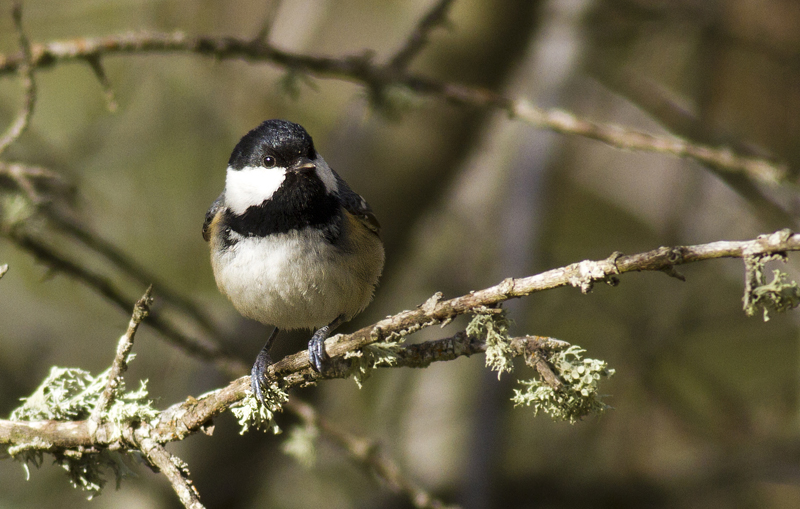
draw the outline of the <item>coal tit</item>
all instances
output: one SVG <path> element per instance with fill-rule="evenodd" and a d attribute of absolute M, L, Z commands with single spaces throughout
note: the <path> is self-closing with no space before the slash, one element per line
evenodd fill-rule
<path fill-rule="evenodd" d="M 256 397 L 263 402 L 262 386 L 267 368 L 272 362 L 269 351 L 279 329 L 316 329 L 308 345 L 310 365 L 319 372 L 324 372 L 328 358 L 324 342 L 334 329 L 363 310 L 371 300 L 384 264 L 384 249 L 379 237 L 379 224 L 366 201 L 352 190 L 315 149 L 312 139 L 302 126 L 288 121 L 273 119 L 264 122 L 244 136 L 234 148 L 228 163 L 224 190 L 208 210 L 203 227 L 203 237 L 210 245 L 212 267 L 218 287 L 244 316 L 275 327 L 251 370 L 251 386 Z"/>

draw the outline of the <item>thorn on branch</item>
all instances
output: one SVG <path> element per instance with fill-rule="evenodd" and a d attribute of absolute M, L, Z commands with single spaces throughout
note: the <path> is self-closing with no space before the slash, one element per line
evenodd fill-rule
<path fill-rule="evenodd" d="M 106 102 L 107 109 L 112 113 L 117 112 L 118 106 L 113 89 L 102 64 L 100 54 L 96 53 L 87 56 L 85 59 L 89 65 L 100 84 L 103 91 Z"/>

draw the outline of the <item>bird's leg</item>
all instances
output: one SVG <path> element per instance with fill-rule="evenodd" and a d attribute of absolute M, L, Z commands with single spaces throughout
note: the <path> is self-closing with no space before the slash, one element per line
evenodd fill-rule
<path fill-rule="evenodd" d="M 266 343 L 258 355 L 254 364 L 251 370 L 251 388 L 258 401 L 263 405 L 265 401 L 263 390 L 263 384 L 266 378 L 267 369 L 273 362 L 269 354 L 269 351 L 279 331 L 276 326 L 270 335 Z"/>
<path fill-rule="evenodd" d="M 309 361 L 312 368 L 319 373 L 323 374 L 330 358 L 325 350 L 325 341 L 336 328 L 344 322 L 344 316 L 340 315 L 329 324 L 321 328 L 314 333 L 308 344 Z"/>

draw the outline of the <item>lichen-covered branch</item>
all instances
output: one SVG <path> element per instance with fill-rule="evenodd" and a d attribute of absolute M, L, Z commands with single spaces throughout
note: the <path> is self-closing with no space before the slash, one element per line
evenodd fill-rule
<path fill-rule="evenodd" d="M 249 390 L 249 377 L 241 377 L 226 387 L 172 406 L 163 411 L 154 422 L 149 436 L 160 443 L 180 440 L 193 433 L 206 430 L 214 417 L 220 414 L 245 397 Z M 37 443 L 42 444 L 41 450 L 50 451 L 62 448 L 91 448 L 96 445 L 90 431 L 89 421 L 60 422 L 56 421 L 14 421 L 0 420 L 0 444 Z M 460 333 L 454 337 L 411 345 L 400 346 L 396 352 L 398 362 L 392 366 L 424 367 L 432 362 L 452 360 L 456 358 L 484 352 L 486 347 L 484 342 Z M 515 356 L 524 356 L 535 350 L 548 351 L 560 351 L 570 345 L 562 341 L 538 336 L 527 336 L 510 340 Z M 284 388 L 320 380 L 319 375 L 289 377 L 284 380 Z M 123 431 L 114 428 L 115 423 L 101 422 L 97 432 L 98 436 L 124 436 Z M 341 376 L 347 376 L 347 369 L 352 361 L 340 359 L 334 368 Z M 126 448 L 124 443 L 111 443 L 109 447 Z"/>
<path fill-rule="evenodd" d="M 665 247 L 632 255 L 617 253 L 606 259 L 580 262 L 525 278 L 507 279 L 497 285 L 447 300 L 437 295 L 415 309 L 402 312 L 353 333 L 335 336 L 326 340 L 326 349 L 332 357 L 343 357 L 348 352 L 354 352 L 378 341 L 386 341 L 431 325 L 446 323 L 458 315 L 478 312 L 488 306 L 495 306 L 507 300 L 558 287 L 573 286 L 587 293 L 595 282 L 618 283 L 617 277 L 624 273 L 638 271 L 663 271 L 669 273 L 678 265 L 720 258 L 738 258 L 766 256 L 800 250 L 800 235 L 785 230 L 746 241 L 721 241 L 702 245 Z M 162 412 L 153 427 L 153 438 L 160 443 L 179 440 L 208 426 L 212 419 L 246 396 L 249 389 L 249 377 L 245 376 L 233 381 L 226 387 L 170 407 Z M 57 446 L 72 447 L 78 445 L 92 447 L 88 432 L 81 428 L 86 423 L 24 423 L 0 421 L 0 443 L 10 444 L 22 439 L 29 441 L 38 440 Z M 398 365 L 421 366 L 435 360 L 447 360 L 481 351 L 485 346 L 472 343 L 472 339 L 457 335 L 452 338 L 413 345 L 401 345 L 396 353 Z M 317 383 L 323 378 L 308 366 L 307 352 L 303 351 L 286 357 L 269 368 L 269 378 L 280 380 L 285 388 Z M 564 345 L 552 339 L 531 337 L 524 341 L 538 341 L 543 349 L 558 349 Z M 515 341 L 515 354 L 524 354 Z M 336 369 L 344 377 L 347 373 Z"/>
<path fill-rule="evenodd" d="M 127 330 L 120 339 L 115 356 L 108 374 L 107 383 L 96 404 L 89 419 L 93 426 L 97 426 L 102 422 L 104 414 L 115 397 L 121 385 L 121 379 L 128 366 L 128 358 L 132 349 L 136 332 L 142 321 L 146 318 L 150 311 L 150 307 L 153 301 L 152 288 L 150 285 L 141 299 L 136 302 Z"/>
<path fill-rule="evenodd" d="M 763 263 L 800 249 L 800 235 L 785 230 L 746 241 L 723 241 L 692 246 L 663 247 L 652 251 L 627 256 L 617 252 L 604 260 L 584 261 L 525 278 L 507 279 L 495 286 L 447 300 L 438 294 L 413 310 L 404 311 L 354 333 L 330 338 L 325 347 L 336 360 L 333 368 L 334 376 L 347 376 L 366 358 L 373 366 L 418 367 L 486 351 L 493 347 L 487 339 L 460 333 L 448 338 L 406 346 L 396 340 L 426 326 L 448 322 L 462 313 L 499 319 L 496 307 L 506 300 L 568 285 L 589 293 L 595 281 L 617 284 L 619 274 L 635 271 L 662 271 L 674 277 L 683 278 L 674 270 L 677 265 L 725 257 L 745 259 L 749 281 L 763 281 L 750 275 L 755 271 L 763 272 Z M 150 461 L 163 469 L 168 454 L 160 446 L 212 428 L 213 418 L 249 396 L 250 378 L 246 376 L 233 381 L 230 385 L 197 398 L 191 397 L 156 414 L 148 404 L 133 411 L 121 410 L 120 417 L 96 422 L 78 408 L 67 415 L 85 415 L 85 420 L 37 420 L 35 409 L 22 412 L 28 419 L 0 420 L 0 444 L 8 445 L 10 454 L 41 455 L 43 451 L 55 454 L 64 462 L 73 461 L 64 451 L 74 451 L 78 460 L 88 453 L 146 447 L 154 456 Z M 594 391 L 600 376 L 613 374 L 602 361 L 581 358 L 582 349 L 551 338 L 528 336 L 506 340 L 509 355 L 524 357 L 527 364 L 537 370 L 540 379 L 521 382 L 528 389 L 516 391 L 515 402 L 572 422 L 593 411 L 602 411 L 605 406 L 599 399 L 581 399 L 574 394 Z M 354 458 L 366 463 L 398 490 L 408 493 L 419 507 L 437 507 L 427 495 L 392 469 L 392 463 L 359 446 L 363 439 L 339 436 L 341 444 Z M 268 376 L 284 389 L 317 383 L 323 378 L 308 367 L 307 352 L 301 352 L 287 357 L 270 367 Z M 189 507 L 198 507 L 185 470 L 170 459 L 173 487 Z M 775 306 L 777 310 L 789 309 L 800 302 L 795 284 L 784 286 L 795 289 L 794 299 Z M 92 394 L 100 379 L 86 376 L 83 392 Z M 751 282 L 747 292 L 758 293 L 763 286 Z M 131 401 L 140 401 L 147 393 L 143 390 L 131 397 Z M 98 393 L 106 386 L 108 378 L 102 378 Z M 90 479 L 90 489 L 98 490 L 100 486 Z M 294 406 L 294 411 L 302 416 L 303 406 Z M 792 291 L 782 287 L 770 291 L 784 292 Z"/>
<path fill-rule="evenodd" d="M 31 45 L 31 65 L 35 68 L 44 68 L 66 62 L 92 62 L 99 58 L 123 54 L 164 53 L 193 53 L 220 59 L 241 59 L 253 62 L 268 62 L 294 72 L 308 73 L 315 76 L 355 82 L 380 95 L 389 87 L 399 87 L 422 95 L 433 96 L 454 103 L 505 110 L 511 117 L 543 129 L 595 139 L 618 148 L 662 153 L 693 159 L 720 170 L 742 173 L 756 180 L 770 183 L 783 182 L 788 172 L 787 164 L 739 154 L 728 148 L 713 147 L 672 136 L 659 136 L 615 125 L 593 122 L 561 110 L 547 110 L 534 106 L 526 99 L 505 97 L 491 90 L 447 82 L 408 72 L 403 69 L 406 60 L 412 57 L 423 47 L 430 27 L 424 24 L 419 27 L 420 38 L 411 37 L 404 48 L 387 64 L 375 63 L 368 54 L 357 56 L 329 57 L 284 51 L 260 38 L 246 39 L 233 37 L 189 36 L 182 32 L 163 33 L 145 32 L 93 38 L 83 38 Z M 0 74 L 15 72 L 25 64 L 23 55 L 0 55 Z M 439 2 L 444 11 L 448 2 Z M 392 63 L 397 59 L 402 66 Z"/>

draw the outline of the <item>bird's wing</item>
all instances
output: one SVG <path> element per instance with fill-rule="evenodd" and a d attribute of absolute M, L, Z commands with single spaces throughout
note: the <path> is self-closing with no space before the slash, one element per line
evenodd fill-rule
<path fill-rule="evenodd" d="M 352 214 L 370 230 L 377 235 L 380 231 L 380 225 L 371 208 L 364 198 L 352 190 L 349 186 L 338 174 L 334 172 L 337 179 L 340 199 L 345 209 Z"/>
<path fill-rule="evenodd" d="M 210 230 L 211 224 L 214 218 L 220 211 L 223 207 L 224 197 L 224 191 L 212 204 L 205 216 L 202 232 L 204 240 L 208 242 L 210 239 L 211 234 Z"/>

